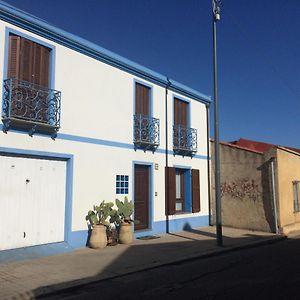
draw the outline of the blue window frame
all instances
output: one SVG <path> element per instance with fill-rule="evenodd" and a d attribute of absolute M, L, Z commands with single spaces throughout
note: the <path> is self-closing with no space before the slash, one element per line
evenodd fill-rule
<path fill-rule="evenodd" d="M 129 176 L 127 175 L 116 175 L 116 194 L 128 194 L 129 190 Z"/>

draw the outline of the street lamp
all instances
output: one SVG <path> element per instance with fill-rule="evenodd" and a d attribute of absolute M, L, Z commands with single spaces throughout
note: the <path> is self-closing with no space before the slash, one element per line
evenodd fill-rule
<path fill-rule="evenodd" d="M 223 246 L 222 229 L 221 199 L 220 171 L 220 166 L 219 143 L 219 127 L 218 104 L 218 95 L 217 72 L 217 51 L 216 47 L 217 41 L 217 23 L 220 19 L 220 0 L 212 0 L 213 22 L 213 63 L 214 73 L 213 71 L 214 77 L 214 143 L 215 165 L 215 191 L 216 213 L 216 228 L 217 242 L 218 246 Z"/>

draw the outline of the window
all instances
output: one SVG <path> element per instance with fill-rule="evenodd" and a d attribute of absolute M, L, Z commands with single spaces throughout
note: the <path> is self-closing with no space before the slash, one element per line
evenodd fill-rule
<path fill-rule="evenodd" d="M 197 152 L 197 130 L 189 127 L 189 103 L 176 98 L 174 98 L 174 114 L 173 137 L 173 149 L 175 153 L 185 155 L 192 155 Z"/>
<path fill-rule="evenodd" d="M 150 116 L 150 94 L 151 90 L 150 87 L 143 85 L 139 83 L 136 83 L 135 86 L 135 114 L 137 115 Z"/>
<path fill-rule="evenodd" d="M 116 175 L 116 194 L 128 194 L 129 188 L 129 176 L 127 175 Z"/>
<path fill-rule="evenodd" d="M 159 143 L 159 119 L 153 118 L 151 115 L 151 108 L 150 104 L 151 98 L 151 88 L 145 85 L 135 82 L 135 104 L 134 127 L 134 143 L 136 148 L 142 148 L 145 150 L 149 149 L 154 150 L 158 147 Z"/>
<path fill-rule="evenodd" d="M 4 81 L 3 113 L 2 118 L 6 131 L 11 125 L 20 128 L 28 128 L 30 136 L 36 131 L 42 130 L 44 132 L 54 133 L 58 131 L 60 123 L 60 104 L 61 92 L 49 88 L 50 82 L 50 62 L 53 49 L 23 37 L 10 33 L 9 40 L 7 70 L 7 77 Z"/>
<path fill-rule="evenodd" d="M 176 212 L 180 212 L 184 211 L 184 203 L 185 194 L 184 177 L 184 171 L 182 170 L 177 169 L 176 172 L 176 203 L 175 208 Z"/>
<path fill-rule="evenodd" d="M 300 202 L 299 187 L 299 181 L 293 181 L 293 189 L 294 205 L 294 212 L 299 212 L 300 210 L 300 205 L 299 200 Z"/>
<path fill-rule="evenodd" d="M 186 102 L 175 98 L 174 101 L 174 125 L 177 126 L 182 126 L 187 127 L 188 125 L 188 105 L 190 105 Z"/>
<path fill-rule="evenodd" d="M 195 213 L 200 211 L 200 183 L 199 170 L 195 169 L 177 169 L 173 167 L 166 167 L 165 171 L 166 181 L 166 215 L 172 215 L 183 212 L 190 213 Z"/>
<path fill-rule="evenodd" d="M 49 86 L 50 55 L 51 49 L 34 42 L 22 37 L 10 33 L 9 40 L 9 50 L 8 67 L 8 71 L 7 78 L 14 78 L 25 81 L 42 86 L 48 88 Z"/>

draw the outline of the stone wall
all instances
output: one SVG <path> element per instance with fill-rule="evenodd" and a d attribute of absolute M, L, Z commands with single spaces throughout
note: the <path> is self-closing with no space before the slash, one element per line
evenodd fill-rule
<path fill-rule="evenodd" d="M 264 163 L 264 158 L 261 153 L 247 150 L 231 145 L 220 143 L 221 178 L 222 224 L 226 226 L 271 232 L 275 231 L 274 223 L 274 219 L 272 211 L 272 199 L 270 181 L 271 176 L 269 163 Z M 214 174 L 214 143 L 211 141 L 211 201 L 210 205 L 211 211 L 211 223 L 215 225 L 215 197 Z"/>

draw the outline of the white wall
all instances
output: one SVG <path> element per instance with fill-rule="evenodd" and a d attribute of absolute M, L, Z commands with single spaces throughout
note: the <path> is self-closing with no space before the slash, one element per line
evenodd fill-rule
<path fill-rule="evenodd" d="M 0 69 L 3 70 L 4 59 L 5 26 L 17 30 L 54 46 L 56 50 L 55 73 L 55 81 L 54 88 L 62 92 L 61 119 L 61 127 L 59 133 L 133 145 L 134 84 L 134 76 L 67 48 L 1 21 L 0 26 Z M 116 199 L 115 190 L 115 175 L 120 174 L 130 175 L 129 199 L 132 199 L 133 161 L 159 163 L 159 170 L 154 170 L 154 190 L 152 191 L 155 210 L 154 221 L 165 220 L 164 176 L 165 158 L 165 153 L 155 153 L 117 147 L 112 147 L 83 142 L 65 140 L 59 137 L 54 141 L 49 137 L 36 135 L 32 138 L 25 134 L 9 131 L 7 135 L 0 132 L 0 147 L 73 154 L 74 155 L 72 230 L 81 230 L 86 229 L 85 215 L 92 206 L 102 200 L 112 200 Z M 207 156 L 207 137 L 206 108 L 204 104 L 187 98 L 169 91 L 168 100 L 168 114 L 169 124 L 168 129 L 169 143 L 168 148 L 172 151 L 173 97 L 177 95 L 190 101 L 191 109 L 191 127 L 198 129 L 198 155 Z M 178 165 L 200 169 L 201 209 L 200 214 L 185 214 L 171 218 L 180 218 L 201 215 L 208 215 L 207 161 L 203 159 L 169 155 L 169 166 Z M 159 149 L 165 149 L 165 89 L 152 83 L 148 83 L 153 86 L 153 117 L 160 118 L 160 144 Z M 3 73 L 2 80 L 6 78 Z M 158 196 L 153 196 L 156 191 Z M 0 90 L 2 94 L 2 84 Z"/>

